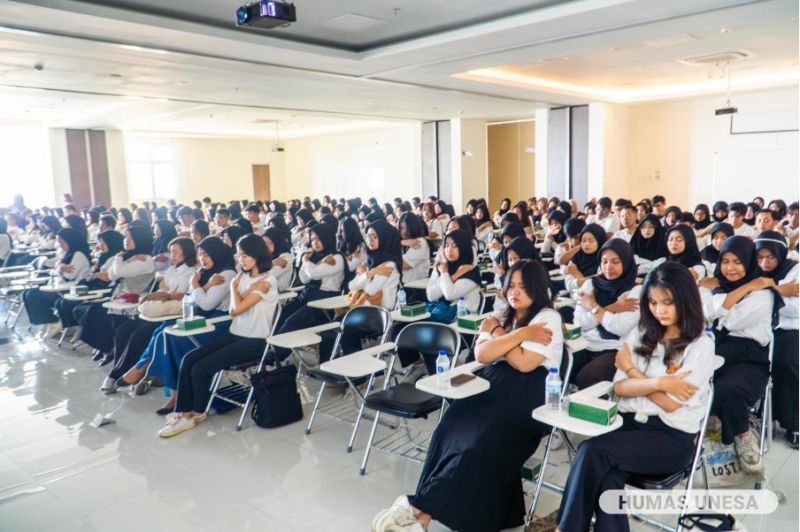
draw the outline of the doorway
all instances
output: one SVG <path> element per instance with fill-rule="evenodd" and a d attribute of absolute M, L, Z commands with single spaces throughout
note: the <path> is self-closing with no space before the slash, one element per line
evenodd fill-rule
<path fill-rule="evenodd" d="M 252 168 L 254 200 L 268 201 L 271 200 L 270 187 L 270 168 L 268 164 L 253 164 Z"/>

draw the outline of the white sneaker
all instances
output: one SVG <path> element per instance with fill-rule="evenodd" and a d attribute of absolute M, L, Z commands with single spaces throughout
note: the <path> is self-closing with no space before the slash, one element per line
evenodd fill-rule
<path fill-rule="evenodd" d="M 406 496 L 400 496 L 394 503 L 391 508 L 383 510 L 374 517 L 371 528 L 372 532 L 424 532 L 424 529 L 414 516 L 408 500 Z"/>
<path fill-rule="evenodd" d="M 734 444 L 739 460 L 740 466 L 745 472 L 752 473 L 760 473 L 763 469 L 760 441 L 760 435 L 755 434 L 751 429 L 743 436 L 734 436 Z"/>
<path fill-rule="evenodd" d="M 196 424 L 194 418 L 182 416 L 173 418 L 167 422 L 167 423 L 158 433 L 159 436 L 163 438 L 167 438 L 175 436 L 181 433 L 195 428 Z"/>
<path fill-rule="evenodd" d="M 117 383 L 116 385 L 116 380 L 111 378 L 107 376 L 104 380 L 99 390 L 107 394 L 111 394 L 116 392 L 118 388 Z"/>

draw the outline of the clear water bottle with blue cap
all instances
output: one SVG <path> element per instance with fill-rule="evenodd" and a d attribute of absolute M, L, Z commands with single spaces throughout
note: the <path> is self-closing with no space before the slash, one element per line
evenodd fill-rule
<path fill-rule="evenodd" d="M 407 296 L 405 291 L 402 285 L 400 285 L 397 294 L 397 305 L 401 308 L 407 305 Z"/>
<path fill-rule="evenodd" d="M 439 387 L 445 387 L 449 386 L 449 380 L 444 375 L 450 368 L 450 359 L 446 350 L 439 350 L 436 362 L 437 382 Z"/>
<path fill-rule="evenodd" d="M 457 304 L 457 317 L 465 317 L 470 313 L 465 300 L 464 297 L 460 297 Z"/>
<path fill-rule="evenodd" d="M 191 292 L 187 292 L 182 301 L 182 319 L 185 321 L 193 319 L 194 315 L 194 301 Z"/>
<path fill-rule="evenodd" d="M 562 383 L 557 368 L 550 368 L 548 376 L 546 377 L 545 386 L 545 403 L 548 409 L 556 410 L 560 409 L 560 396 L 562 388 Z"/>

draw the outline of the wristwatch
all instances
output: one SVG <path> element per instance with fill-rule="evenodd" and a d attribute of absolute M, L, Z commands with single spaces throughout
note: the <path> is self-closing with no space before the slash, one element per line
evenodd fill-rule
<path fill-rule="evenodd" d="M 599 304 L 597 304 L 590 310 L 591 314 L 595 315 L 598 311 L 601 308 Z"/>

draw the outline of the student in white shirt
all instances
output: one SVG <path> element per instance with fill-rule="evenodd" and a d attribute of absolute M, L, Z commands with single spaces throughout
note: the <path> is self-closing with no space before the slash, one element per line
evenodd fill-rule
<path fill-rule="evenodd" d="M 482 200 L 475 206 L 474 219 L 476 226 L 476 239 L 482 241 L 488 245 L 493 238 L 493 233 L 495 229 L 495 226 L 492 220 L 489 216 L 489 210 L 485 203 Z"/>
<path fill-rule="evenodd" d="M 272 227 L 267 229 L 261 234 L 273 258 L 271 274 L 275 277 L 278 282 L 278 287 L 279 291 L 285 291 L 289 289 L 292 280 L 294 269 L 294 259 L 291 253 L 291 244 L 286 234 L 277 228 Z"/>
<path fill-rule="evenodd" d="M 744 217 L 747 211 L 747 208 L 745 204 L 741 202 L 732 202 L 729 207 L 729 215 L 728 222 L 730 223 L 734 230 L 735 235 L 744 236 L 753 239 L 755 235 L 755 230 L 749 225 L 744 222 Z"/>
<path fill-rule="evenodd" d="M 763 231 L 756 237 L 755 244 L 758 264 L 761 272 L 776 284 L 775 289 L 782 299 L 784 305 L 779 310 L 779 321 L 774 330 L 774 342 L 772 373 L 773 377 L 772 401 L 773 417 L 785 431 L 785 437 L 791 447 L 798 449 L 798 312 L 800 289 L 798 283 L 800 268 L 797 262 L 787 258 L 787 248 L 785 238 L 777 231 Z"/>
<path fill-rule="evenodd" d="M 511 268 L 504 290 L 511 307 L 502 317 L 484 319 L 476 348 L 476 359 L 487 366 L 478 373 L 491 384 L 486 392 L 466 399 L 455 400 L 445 412 L 432 437 L 429 452 L 413 495 L 399 497 L 392 508 L 378 514 L 373 521 L 372 530 L 424 530 L 435 520 L 452 530 L 491 531 L 516 528 L 524 524 L 525 506 L 519 471 L 524 462 L 535 452 L 548 427 L 532 420 L 531 411 L 544 404 L 545 380 L 550 369 L 560 369 L 563 346 L 562 324 L 559 314 L 552 309 L 547 289 L 549 275 L 540 262 L 520 261 Z"/>
<path fill-rule="evenodd" d="M 693 276 L 698 280 L 702 279 L 707 275 L 697 243 L 694 231 L 689 227 L 683 224 L 678 224 L 668 230 L 666 236 L 666 255 L 665 260 L 681 263 L 689 269 Z M 662 261 L 654 261 L 654 266 Z"/>
<path fill-rule="evenodd" d="M 587 224 L 595 223 L 603 227 L 607 234 L 607 237 L 611 237 L 615 232 L 619 230 L 619 218 L 611 213 L 612 202 L 610 198 L 606 197 L 601 197 L 598 201 L 595 207 L 595 216 L 591 219 L 587 219 Z"/>
<path fill-rule="evenodd" d="M 701 252 L 702 260 L 708 276 L 714 276 L 719 256 L 719 252 L 725 239 L 734 236 L 734 230 L 732 226 L 726 222 L 717 222 L 711 229 L 709 234 L 710 238 L 710 244 L 705 247 Z"/>
<path fill-rule="evenodd" d="M 132 379 L 125 381 L 124 376 L 140 358 L 148 345 L 152 336 L 161 323 L 135 318 L 121 324 L 114 330 L 114 345 L 113 349 L 114 365 L 100 390 L 112 394 L 118 387 L 134 384 L 142 377 L 144 373 L 131 375 Z M 139 304 L 151 301 L 167 302 L 172 301 L 180 301 L 189 290 L 191 278 L 194 274 L 197 261 L 196 247 L 190 237 L 177 237 L 167 244 L 171 264 L 164 272 L 157 290 L 141 298 Z"/>
<path fill-rule="evenodd" d="M 779 295 L 770 289 L 775 286 L 774 280 L 761 274 L 757 262 L 754 244 L 748 237 L 734 236 L 725 240 L 720 251 L 715 276 L 701 280 L 701 291 L 707 320 L 714 325 L 716 340 L 715 353 L 725 358 L 725 364 L 716 371 L 714 379 L 715 390 L 712 411 L 721 421 L 722 442 L 727 445 L 734 444 L 741 468 L 748 472 L 760 472 L 763 468 L 759 436 L 751 430 L 749 420 L 749 406 L 759 399 L 764 392 L 769 373 L 769 343 L 772 339 L 772 322 L 773 310 L 778 303 L 782 304 Z"/>
<path fill-rule="evenodd" d="M 600 263 L 600 250 L 606 242 L 607 234 L 603 227 L 593 223 L 585 226 L 580 235 L 580 246 L 572 253 L 567 253 L 560 258 L 562 262 L 569 257 L 569 261 L 565 269 L 565 284 L 568 291 L 572 292 L 578 289 L 589 279 L 597 274 Z"/>
<path fill-rule="evenodd" d="M 642 311 L 638 326 L 629 334 L 615 357 L 614 390 L 619 399 L 618 406 L 623 422 L 622 428 L 581 442 L 571 465 L 558 515 L 558 530 L 565 532 L 590 530 L 593 513 L 597 515 L 594 530 L 625 532 L 629 530 L 628 514 L 606 514 L 598 505 L 599 496 L 608 489 L 623 490 L 628 478 L 634 474 L 660 476 L 682 470 L 691 464 L 696 439 L 707 406 L 710 378 L 713 372 L 714 344 L 704 333 L 702 305 L 694 279 L 683 266 L 673 263 L 665 263 L 655 269 L 646 280 L 641 299 Z"/>
<path fill-rule="evenodd" d="M 544 255 L 554 253 L 557 246 L 566 240 L 566 235 L 564 232 L 564 225 L 569 218 L 565 213 L 559 210 L 554 210 L 547 217 L 548 227 L 542 244 L 541 253 Z"/>
<path fill-rule="evenodd" d="M 163 438 L 168 438 L 194 428 L 207 417 L 206 411 L 213 377 L 218 371 L 234 365 L 259 360 L 266 346 L 266 340 L 270 333 L 278 301 L 277 281 L 270 273 L 272 259 L 262 237 L 251 233 L 241 238 L 237 243 L 238 261 L 242 271 L 235 276 L 230 286 L 230 313 L 233 318 L 228 332 L 187 353 L 180 367 L 175 412 L 167 417 L 166 425 L 158 433 Z"/>
<path fill-rule="evenodd" d="M 96 274 L 96 280 L 116 282 L 116 286 L 113 296 L 123 293 L 142 295 L 149 289 L 154 276 L 155 269 L 153 258 L 150 254 L 153 248 L 152 229 L 141 222 L 132 222 L 125 231 L 125 251 L 110 259 L 108 268 Z M 128 318 L 119 314 L 112 315 L 99 303 L 82 303 L 75 309 L 74 314 L 82 326 L 80 340 L 102 353 L 106 354 L 100 364 L 110 363 L 114 358 L 109 354 L 113 346 L 113 330 Z"/>
<path fill-rule="evenodd" d="M 636 209 L 632 204 L 628 203 L 620 207 L 618 214 L 620 229 L 614 233 L 612 238 L 620 238 L 629 243 L 637 227 L 636 222 Z"/>
<path fill-rule="evenodd" d="M 650 213 L 645 215 L 638 225 L 630 241 L 631 247 L 634 254 L 639 274 L 645 274 L 653 268 L 653 263 L 665 257 L 666 253 L 666 231 L 659 219 L 655 214 Z"/>
<path fill-rule="evenodd" d="M 336 249 L 346 259 L 347 267 L 346 276 L 349 280 L 355 272 L 366 260 L 366 244 L 364 240 L 363 235 L 356 221 L 349 217 L 345 217 L 337 226 L 333 226 L 336 232 Z M 384 220 L 382 217 L 375 219 Z"/>
<path fill-rule="evenodd" d="M 498 270 L 495 277 L 495 285 L 498 291 L 494 299 L 493 308 L 495 315 L 502 315 L 508 308 L 508 303 L 503 295 L 502 290 L 505 283 L 505 279 L 512 266 L 520 260 L 527 260 L 535 259 L 538 255 L 532 242 L 526 236 L 518 236 L 511 240 L 501 253 L 501 259 Z"/>
<path fill-rule="evenodd" d="M 84 236 L 74 229 L 65 227 L 58 232 L 57 239 L 63 255 L 56 266 L 57 282 L 61 285 L 76 285 L 86 280 L 90 274 L 91 266 L 90 258 L 91 252 Z M 53 312 L 57 301 L 62 297 L 56 292 L 45 292 L 38 288 L 34 288 L 23 291 L 22 296 L 29 319 L 30 325 L 40 325 L 52 323 L 56 323 L 58 319 Z"/>
<path fill-rule="evenodd" d="M 428 229 L 428 234 L 427 238 L 434 240 L 442 239 L 444 237 L 445 229 L 445 224 L 436 217 L 435 208 L 431 202 L 423 204 L 421 213 L 423 220 L 426 224 Z"/>
<path fill-rule="evenodd" d="M 430 249 L 427 241 L 424 237 L 425 233 L 425 226 L 421 217 L 413 213 L 405 213 L 400 219 L 399 227 L 403 249 L 402 259 L 403 277 L 403 283 L 427 279 L 429 275 L 430 257 Z M 405 288 L 408 302 L 424 300 L 424 290 Z"/>
<path fill-rule="evenodd" d="M 578 292 L 578 299 L 574 314 L 574 323 L 581 327 L 583 337 L 588 343 L 588 347 L 573 354 L 574 359 L 571 380 L 582 389 L 604 380 L 611 380 L 614 373 L 614 355 L 622 346 L 624 340 L 639 321 L 639 295 L 642 287 L 636 284 L 637 270 L 630 245 L 620 239 L 612 239 L 605 243 L 598 254 L 600 258 L 600 273 L 592 279 L 587 279 Z"/>
<path fill-rule="evenodd" d="M 556 246 L 553 257 L 553 263 L 558 266 L 563 273 L 572 256 L 580 250 L 581 235 L 586 226 L 585 220 L 578 218 L 571 218 L 564 223 L 563 230 L 565 236 L 565 240 Z"/>
<path fill-rule="evenodd" d="M 481 277 L 480 272 L 474 264 L 473 257 L 473 251 L 469 234 L 462 230 L 455 230 L 447 234 L 443 244 L 443 260 L 437 263 L 427 285 L 426 291 L 428 300 L 432 302 L 441 300 L 450 304 L 455 304 L 463 297 L 470 313 L 479 312 Z"/>
<path fill-rule="evenodd" d="M 6 261 L 11 254 L 11 251 L 13 247 L 13 236 L 8 232 L 8 228 L 5 220 L 0 219 L 0 267 L 5 266 Z"/>

